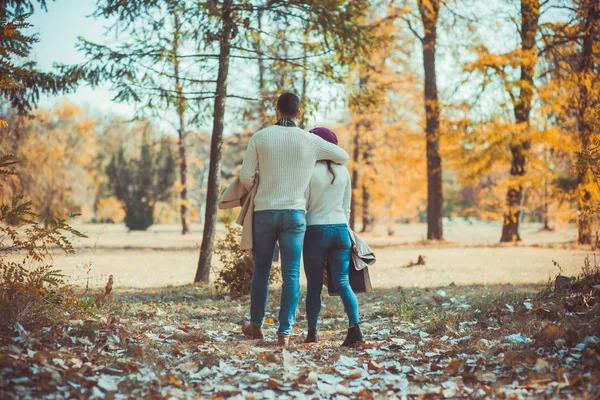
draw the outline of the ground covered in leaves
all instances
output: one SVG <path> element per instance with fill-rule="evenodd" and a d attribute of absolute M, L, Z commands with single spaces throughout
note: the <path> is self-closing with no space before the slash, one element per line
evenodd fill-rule
<path fill-rule="evenodd" d="M 304 307 L 300 307 L 293 345 L 286 351 L 276 346 L 278 292 L 272 291 L 269 299 L 265 341 L 246 340 L 240 332 L 240 322 L 249 309 L 248 297 L 236 299 L 214 293 L 212 288 L 184 287 L 123 293 L 118 291 L 96 319 L 70 320 L 68 324 L 34 332 L 17 325 L 13 334 L 0 337 L 0 391 L 2 399 L 53 398 L 156 398 L 235 398 L 239 399 L 334 398 L 511 398 L 591 398 L 600 396 L 600 304 L 600 278 L 598 274 L 576 284 L 569 280 L 546 286 L 450 286 L 433 289 L 387 289 L 360 296 L 363 329 L 369 343 L 359 348 L 341 348 L 346 321 L 341 300 L 324 295 L 324 305 L 321 316 L 321 341 L 316 344 L 302 344 L 305 326 Z"/>

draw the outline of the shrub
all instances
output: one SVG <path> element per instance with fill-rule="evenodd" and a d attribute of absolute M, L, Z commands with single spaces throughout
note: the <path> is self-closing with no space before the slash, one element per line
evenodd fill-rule
<path fill-rule="evenodd" d="M 175 179 L 175 160 L 167 141 L 161 141 L 158 150 L 148 142 L 148 137 L 144 135 L 141 147 L 141 154 L 139 159 L 127 159 L 123 147 L 113 156 L 106 170 L 114 196 L 124 204 L 125 214 L 124 223 L 131 230 L 145 230 L 154 224 L 154 209 L 157 201 L 166 201 L 170 198 Z"/>
<path fill-rule="evenodd" d="M 226 218 L 224 222 L 227 233 L 224 238 L 217 240 L 215 254 L 218 255 L 223 265 L 216 273 L 215 288 L 221 292 L 228 292 L 237 296 L 241 296 L 250 292 L 251 279 L 254 264 L 251 252 L 240 249 L 241 237 L 241 228 L 233 227 L 230 219 Z M 279 281 L 279 278 L 281 269 L 276 266 L 272 266 L 269 280 L 269 284 L 273 284 Z"/>
<path fill-rule="evenodd" d="M 76 237 L 87 237 L 70 227 L 64 219 L 48 220 L 47 227 L 42 227 L 35 221 L 38 217 L 32 210 L 32 202 L 25 202 L 21 197 L 17 197 L 9 204 L 0 204 L 0 332 L 6 332 L 12 329 L 17 323 L 26 328 L 30 329 L 61 321 L 75 313 L 88 313 L 88 308 L 85 303 L 75 296 L 73 287 L 66 284 L 63 275 L 52 264 L 52 251 L 57 249 L 68 254 L 74 254 L 74 248 L 66 234 L 70 234 Z M 0 175 L 13 174 L 5 168 L 16 162 L 9 156 L 0 156 Z M 17 229 L 8 225 L 6 221 L 17 222 Z"/>
<path fill-rule="evenodd" d="M 106 198 L 100 198 L 96 206 L 96 211 L 95 215 L 97 220 L 101 222 L 105 222 L 120 223 L 125 219 L 125 213 L 123 203 L 114 197 L 110 197 Z"/>

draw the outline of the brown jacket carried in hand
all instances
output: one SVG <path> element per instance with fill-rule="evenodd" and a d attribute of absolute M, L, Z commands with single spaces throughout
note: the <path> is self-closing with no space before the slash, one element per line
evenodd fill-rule
<path fill-rule="evenodd" d="M 242 208 L 235 222 L 242 227 L 242 233 L 240 247 L 241 250 L 247 250 L 251 251 L 253 247 L 253 225 L 254 203 L 257 191 L 259 179 L 256 173 L 253 186 L 248 190 L 244 187 L 239 178 L 236 178 L 228 188 L 223 191 L 219 200 L 218 205 L 218 209 L 229 209 L 242 206 Z M 274 262 L 279 262 L 280 257 L 279 246 L 277 245 L 274 257 Z"/>
<path fill-rule="evenodd" d="M 237 224 L 242 226 L 242 234 L 240 248 L 243 250 L 251 250 L 253 246 L 252 231 L 254 208 L 254 199 L 256 195 L 258 184 L 258 175 L 255 176 L 254 184 L 249 191 L 243 186 L 238 177 L 233 182 L 222 194 L 217 205 L 219 209 L 229 209 L 242 206 L 242 208 L 236 220 Z"/>
<path fill-rule="evenodd" d="M 349 229 L 352 244 L 351 253 L 351 264 L 349 270 L 349 279 L 352 290 L 356 293 L 369 293 L 373 291 L 370 278 L 368 267 L 373 265 L 376 261 L 375 254 L 365 241 L 360 238 L 353 230 Z M 323 281 L 328 290 L 328 294 L 332 296 L 339 295 L 334 287 L 328 259 L 324 269 L 325 276 Z"/>

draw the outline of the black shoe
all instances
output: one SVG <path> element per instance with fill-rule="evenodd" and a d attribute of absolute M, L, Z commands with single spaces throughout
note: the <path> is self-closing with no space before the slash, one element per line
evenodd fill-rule
<path fill-rule="evenodd" d="M 316 329 L 309 329 L 305 340 L 304 342 L 307 343 L 314 343 L 318 342 L 318 338 L 317 331 Z"/>
<path fill-rule="evenodd" d="M 347 336 L 342 345 L 342 346 L 346 346 L 349 347 L 355 344 L 359 343 L 363 343 L 366 341 L 365 340 L 361 331 L 359 324 L 357 324 L 348 329 L 348 331 Z"/>

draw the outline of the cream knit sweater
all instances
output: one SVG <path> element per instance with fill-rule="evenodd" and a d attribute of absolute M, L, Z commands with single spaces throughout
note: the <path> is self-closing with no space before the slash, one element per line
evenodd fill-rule
<path fill-rule="evenodd" d="M 305 196 L 307 200 L 307 226 L 316 225 L 347 224 L 350 216 L 351 194 L 352 193 L 350 176 L 347 168 L 341 165 L 332 164 L 332 168 L 335 174 L 335 180 L 332 184 L 333 177 L 329 171 L 326 163 L 320 162 L 316 164 L 307 192 Z"/>
<path fill-rule="evenodd" d="M 275 125 L 266 128 L 254 134 L 250 140 L 239 176 L 241 182 L 248 190 L 252 186 L 256 171 L 258 171 L 260 180 L 255 200 L 255 211 L 272 210 L 306 210 L 306 203 L 305 192 L 308 187 L 316 162 L 320 160 L 330 160 L 336 163 L 343 164 L 350 160 L 347 152 L 341 148 L 322 139 L 315 135 L 296 127 L 284 127 Z"/>

